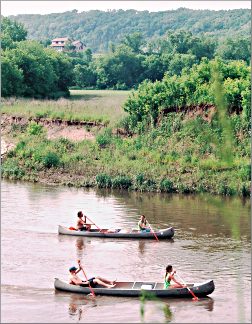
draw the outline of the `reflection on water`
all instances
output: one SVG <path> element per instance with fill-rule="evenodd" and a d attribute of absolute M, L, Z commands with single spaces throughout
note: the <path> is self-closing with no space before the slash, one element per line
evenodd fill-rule
<path fill-rule="evenodd" d="M 142 312 L 142 322 L 148 321 L 149 311 L 157 313 L 163 316 L 163 322 L 170 323 L 174 319 L 174 315 L 182 309 L 199 308 L 204 309 L 210 312 L 214 311 L 214 299 L 208 297 L 200 298 L 197 302 L 193 302 L 189 299 L 171 299 L 163 298 L 165 299 L 154 298 L 154 301 L 150 302 L 151 301 L 146 301 L 140 304 L 141 306 L 138 313 Z M 97 309 L 101 306 L 107 306 L 111 305 L 110 298 L 113 298 L 115 301 L 115 297 L 105 297 L 97 296 L 95 297 L 83 295 L 72 294 L 68 296 L 69 306 L 68 311 L 70 318 L 81 322 L 86 322 L 89 320 L 88 315 L 88 309 L 90 308 L 97 307 Z M 124 304 L 128 299 L 121 297 L 120 296 L 116 302 Z M 139 298 L 132 297 L 133 302 L 139 302 Z M 62 293 L 56 291 L 56 294 L 62 294 Z"/>
<path fill-rule="evenodd" d="M 190 282 L 202 282 L 208 279 L 214 279 L 216 288 L 210 299 L 201 299 L 196 303 L 189 300 L 174 300 L 150 301 L 146 303 L 145 322 L 168 322 L 179 323 L 187 321 L 194 322 L 233 322 L 238 323 L 251 321 L 251 234 L 250 201 L 236 198 L 211 197 L 207 195 L 191 196 L 99 190 L 99 191 L 69 188 L 44 186 L 36 184 L 2 181 L 1 200 L 2 288 L 1 312 L 3 322 L 40 322 L 66 323 L 71 319 L 81 322 L 137 322 L 141 320 L 139 299 L 97 296 L 95 303 L 86 296 L 76 296 L 70 293 L 54 294 L 53 280 L 54 276 L 67 281 L 69 266 L 75 264 L 77 259 L 81 259 L 88 275 L 101 275 L 109 279 L 116 278 L 120 281 L 163 281 L 164 271 L 167 264 L 172 264 L 184 280 Z M 71 226 L 75 223 L 77 210 L 83 210 L 99 227 L 124 228 L 135 228 L 140 214 L 145 214 L 149 222 L 156 228 L 175 227 L 174 240 L 165 241 L 75 237 L 57 234 L 57 225 Z M 15 211 L 15 226 L 10 233 L 10 217 Z"/>
<path fill-rule="evenodd" d="M 145 241 L 143 240 L 139 240 L 139 251 L 142 255 L 144 253 L 145 249 Z"/>
<path fill-rule="evenodd" d="M 165 319 L 165 323 L 170 323 L 172 319 L 173 315 L 170 307 L 169 304 L 164 304 L 163 309 Z"/>
<path fill-rule="evenodd" d="M 80 237 L 76 239 L 76 243 L 75 244 L 76 248 L 76 252 L 77 258 L 82 258 L 83 254 L 83 251 L 85 247 L 84 240 L 84 239 Z"/>

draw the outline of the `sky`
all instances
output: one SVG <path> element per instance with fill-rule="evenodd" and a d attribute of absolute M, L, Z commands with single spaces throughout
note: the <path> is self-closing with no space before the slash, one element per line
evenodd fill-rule
<path fill-rule="evenodd" d="M 92 10 L 101 10 L 105 11 L 115 9 L 121 9 L 125 10 L 129 9 L 133 9 L 141 11 L 146 10 L 151 12 L 160 11 L 173 10 L 182 7 L 193 9 L 227 10 L 232 9 L 246 8 L 250 9 L 251 5 L 250 1 L 198 1 L 125 1 L 50 1 L 52 0 L 44 1 L 17 1 L 1 0 L 1 14 L 5 16 L 23 14 L 45 14 L 63 12 L 76 9 L 80 12 Z"/>

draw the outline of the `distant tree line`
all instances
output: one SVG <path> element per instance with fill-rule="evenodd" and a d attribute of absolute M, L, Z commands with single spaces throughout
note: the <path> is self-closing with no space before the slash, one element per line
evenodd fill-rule
<path fill-rule="evenodd" d="M 102 55 L 93 54 L 90 48 L 82 52 L 69 51 L 60 53 L 36 41 L 26 40 L 27 32 L 22 24 L 3 17 L 2 24 L 2 97 L 21 96 L 37 98 L 51 98 L 56 99 L 60 97 L 69 95 L 69 87 L 101 89 L 139 89 L 141 95 L 143 89 L 148 89 L 145 95 L 146 100 L 153 91 L 165 96 L 167 100 L 171 100 L 170 105 L 175 106 L 212 102 L 211 94 L 208 90 L 209 84 L 205 82 L 212 60 L 216 59 L 222 62 L 224 76 L 229 95 L 230 107 L 244 107 L 245 93 L 250 92 L 248 84 L 249 78 L 247 71 L 250 61 L 250 38 L 242 37 L 235 40 L 230 38 L 224 39 L 221 44 L 207 36 L 197 36 L 188 31 L 180 30 L 174 32 L 170 31 L 164 36 L 148 41 L 138 32 L 126 35 L 118 45 L 110 42 L 109 51 Z M 162 94 L 163 86 L 169 84 L 169 94 Z M 238 77 L 232 77 L 238 73 L 233 71 L 240 69 L 245 72 Z M 193 79 L 196 71 L 200 71 L 199 78 Z M 152 109 L 149 101 L 145 110 Z M 157 105 L 164 103 L 158 98 Z M 139 109 L 142 109 L 139 101 L 138 103 Z"/>
<path fill-rule="evenodd" d="M 244 37 L 236 40 L 227 38 L 220 45 L 214 40 L 206 36 L 196 37 L 189 31 L 182 31 L 170 32 L 164 37 L 158 38 L 150 42 L 146 42 L 141 34 L 137 32 L 126 36 L 118 46 L 110 42 L 110 49 L 108 53 L 97 56 L 93 55 L 89 48 L 85 53 L 73 58 L 74 66 L 74 85 L 80 88 L 85 88 L 92 87 L 98 89 L 122 89 L 120 90 L 135 88 L 144 80 L 155 81 L 162 80 L 165 74 L 180 76 L 183 70 L 191 68 L 195 64 L 199 64 L 202 58 L 212 59 L 218 57 L 224 60 L 242 60 L 248 65 L 250 61 L 250 39 Z"/>
<path fill-rule="evenodd" d="M 147 41 L 166 35 L 168 30 L 175 31 L 182 29 L 192 32 L 193 35 L 201 36 L 205 34 L 217 40 L 222 40 L 230 35 L 233 38 L 246 36 L 250 36 L 251 16 L 251 11 L 248 9 L 224 10 L 193 10 L 185 8 L 180 8 L 175 10 L 156 12 L 129 10 L 114 10 L 106 11 L 94 10 L 80 13 L 76 10 L 69 11 L 62 13 L 54 13 L 45 15 L 33 14 L 26 14 L 8 17 L 24 25 L 28 32 L 28 38 L 43 41 L 50 40 L 56 37 L 69 37 L 83 41 L 94 53 L 98 52 L 103 53 L 109 50 L 110 41 L 118 45 L 126 35 L 134 33 L 136 31 L 142 34 Z"/>

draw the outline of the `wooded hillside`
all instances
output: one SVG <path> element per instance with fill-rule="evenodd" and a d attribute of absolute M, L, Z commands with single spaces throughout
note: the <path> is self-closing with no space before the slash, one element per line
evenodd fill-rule
<path fill-rule="evenodd" d="M 107 51 L 111 42 L 117 44 L 128 34 L 136 32 L 140 32 L 146 40 L 165 35 L 169 29 L 173 31 L 183 29 L 191 32 L 194 34 L 202 34 L 211 35 L 215 38 L 220 39 L 230 36 L 234 37 L 238 36 L 242 37 L 250 35 L 251 23 L 251 14 L 249 9 L 229 10 L 212 11 L 210 10 L 194 10 L 182 8 L 175 10 L 159 12 L 154 12 L 130 10 L 112 10 L 107 12 L 96 10 L 78 13 L 78 11 L 74 10 L 62 13 L 54 13 L 46 15 L 32 14 L 12 16 L 8 17 L 22 23 L 23 23 L 28 32 L 28 39 L 46 40 L 61 36 L 62 37 L 66 36 L 81 40 L 94 52 L 102 52 Z"/>

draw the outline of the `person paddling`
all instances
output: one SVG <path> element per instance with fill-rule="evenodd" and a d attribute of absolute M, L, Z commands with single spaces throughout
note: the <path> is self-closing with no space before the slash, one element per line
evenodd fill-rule
<path fill-rule="evenodd" d="M 112 281 L 110 281 L 104 278 L 97 276 L 98 277 L 93 277 L 85 281 L 84 281 L 77 276 L 77 272 L 78 273 L 82 270 L 83 270 L 82 266 L 79 262 L 79 266 L 78 270 L 75 266 L 70 267 L 69 270 L 70 273 L 69 278 L 69 283 L 74 285 L 78 285 L 84 287 L 88 287 L 90 286 L 94 288 L 95 287 L 98 285 L 104 286 L 104 287 L 108 288 L 112 288 L 116 286 L 116 280 Z"/>
<path fill-rule="evenodd" d="M 91 224 L 88 224 L 86 218 L 87 217 L 83 215 L 82 211 L 79 211 L 77 214 L 78 219 L 77 222 L 77 229 L 81 231 L 90 231 L 91 227 Z M 84 221 L 83 219 L 84 216 Z"/>
<path fill-rule="evenodd" d="M 173 288 L 182 288 L 186 286 L 182 284 L 175 279 L 174 276 L 176 272 L 177 271 L 173 271 L 173 269 L 172 265 L 168 265 L 166 268 L 166 270 L 164 282 L 164 289 Z"/>
<path fill-rule="evenodd" d="M 144 232 L 150 232 L 150 229 L 148 225 L 147 226 L 147 221 L 145 215 L 142 215 L 141 214 L 140 219 L 138 223 L 138 227 L 139 231 Z"/>

